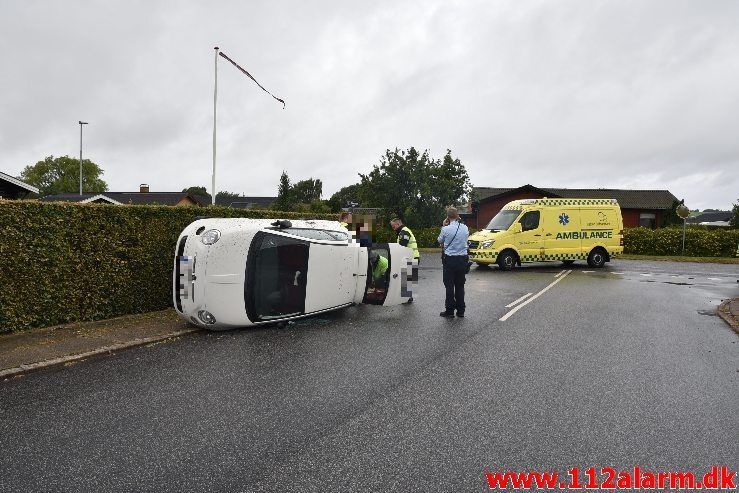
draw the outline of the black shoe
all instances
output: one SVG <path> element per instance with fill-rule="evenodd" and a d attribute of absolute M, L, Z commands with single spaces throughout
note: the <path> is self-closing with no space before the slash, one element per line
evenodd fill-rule
<path fill-rule="evenodd" d="M 442 317 L 449 318 L 453 318 L 454 316 L 454 312 L 452 311 L 444 311 L 440 313 L 441 318 Z"/>
<path fill-rule="evenodd" d="M 465 315 L 463 314 L 466 312 L 462 311 L 457 311 L 456 316 L 462 318 L 464 318 Z"/>
<path fill-rule="evenodd" d="M 413 297 L 412 296 L 407 300 L 406 304 L 407 303 L 409 304 L 413 302 Z"/>

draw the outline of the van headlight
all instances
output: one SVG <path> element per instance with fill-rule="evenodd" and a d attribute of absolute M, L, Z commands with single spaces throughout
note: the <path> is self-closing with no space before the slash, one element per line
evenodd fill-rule
<path fill-rule="evenodd" d="M 481 246 L 483 249 L 487 249 L 492 247 L 495 241 L 493 240 L 487 240 L 482 242 Z"/>
<path fill-rule="evenodd" d="M 206 245 L 211 245 L 215 243 L 219 240 L 221 236 L 221 232 L 216 229 L 211 229 L 201 234 L 201 242 Z"/>

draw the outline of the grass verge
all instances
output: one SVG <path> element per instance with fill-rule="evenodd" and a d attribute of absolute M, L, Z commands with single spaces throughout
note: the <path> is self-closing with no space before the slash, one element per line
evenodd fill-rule
<path fill-rule="evenodd" d="M 685 262 L 708 263 L 731 264 L 739 264 L 739 258 L 723 257 L 701 257 L 679 256 L 659 256 L 647 255 L 623 254 L 616 257 L 616 260 L 622 259 L 631 260 L 641 260 L 662 261 Z"/>

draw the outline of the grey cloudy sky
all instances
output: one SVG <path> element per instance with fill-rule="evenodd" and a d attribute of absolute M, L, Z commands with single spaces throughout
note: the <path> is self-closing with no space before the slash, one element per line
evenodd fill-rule
<path fill-rule="evenodd" d="M 252 195 L 274 195 L 282 169 L 293 179 L 322 178 L 325 197 L 357 180 L 357 172 L 368 172 L 388 147 L 428 149 L 438 158 L 448 149 L 466 165 L 475 186 L 514 187 L 529 183 L 539 187 L 668 189 L 692 208 L 729 208 L 739 195 L 739 1 L 518 0 L 312 1 L 0 0 L 0 171 L 13 175 L 46 156 L 79 155 L 79 119 L 91 122 L 84 130 L 83 155 L 102 166 L 111 191 L 134 191 L 144 182 L 154 191 L 177 191 L 193 185 L 211 186 L 214 46 L 218 46 L 288 104 L 286 110 L 221 58 L 219 64 L 218 149 L 217 189 Z"/>

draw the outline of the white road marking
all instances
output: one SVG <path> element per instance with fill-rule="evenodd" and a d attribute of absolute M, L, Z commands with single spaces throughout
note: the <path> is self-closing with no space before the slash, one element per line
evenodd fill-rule
<path fill-rule="evenodd" d="M 722 281 L 722 279 L 709 277 L 710 278 L 706 278 L 709 280 L 714 281 Z"/>
<path fill-rule="evenodd" d="M 583 273 L 592 273 L 596 271 L 592 271 L 588 270 L 589 271 L 580 271 Z"/>
<path fill-rule="evenodd" d="M 560 273 L 560 276 L 547 286 L 536 294 L 525 301 L 518 305 L 513 308 L 501 318 L 498 320 L 503 321 L 508 319 L 520 309 L 536 299 L 550 289 L 559 282 L 572 272 L 572 269 L 567 271 L 563 271 L 565 274 Z"/>
<path fill-rule="evenodd" d="M 642 273 L 639 275 L 647 277 L 651 277 L 653 275 L 650 273 Z"/>
<path fill-rule="evenodd" d="M 562 270 L 562 271 L 555 275 L 554 277 L 557 278 L 561 276 L 562 274 L 566 272 L 566 270 Z"/>
<path fill-rule="evenodd" d="M 505 306 L 507 308 L 509 308 L 517 304 L 533 294 L 534 293 L 527 293 L 527 294 L 512 302 Z"/>
<path fill-rule="evenodd" d="M 613 274 L 618 275 L 622 275 L 626 273 L 622 272 L 610 272 Z"/>

